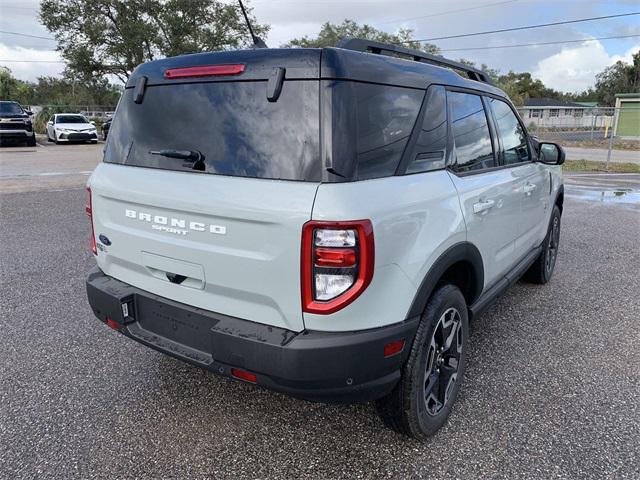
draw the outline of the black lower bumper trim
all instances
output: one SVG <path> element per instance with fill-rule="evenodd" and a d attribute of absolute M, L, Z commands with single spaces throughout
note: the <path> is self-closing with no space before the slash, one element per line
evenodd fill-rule
<path fill-rule="evenodd" d="M 239 368 L 256 374 L 258 385 L 307 400 L 330 402 L 362 402 L 382 397 L 391 391 L 400 378 L 400 369 L 407 357 L 419 320 L 415 318 L 381 328 L 352 332 L 324 332 L 310 331 L 296 332 L 211 312 L 175 302 L 141 290 L 106 275 L 96 267 L 88 274 L 87 291 L 89 302 L 96 316 L 101 320 L 117 326 L 121 333 L 139 342 L 170 355 L 231 378 L 231 368 Z M 395 356 L 383 358 L 385 344 L 402 338 L 406 340 L 404 350 Z M 127 318 L 123 312 L 123 304 L 126 304 Z"/>

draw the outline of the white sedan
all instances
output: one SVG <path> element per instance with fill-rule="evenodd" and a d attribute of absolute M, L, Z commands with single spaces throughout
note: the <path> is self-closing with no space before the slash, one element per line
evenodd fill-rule
<path fill-rule="evenodd" d="M 89 141 L 92 143 L 97 143 L 97 133 L 95 124 L 87 120 L 83 115 L 77 114 L 54 114 L 47 123 L 47 134 L 48 140 L 56 143 L 60 142 L 81 141 Z"/>

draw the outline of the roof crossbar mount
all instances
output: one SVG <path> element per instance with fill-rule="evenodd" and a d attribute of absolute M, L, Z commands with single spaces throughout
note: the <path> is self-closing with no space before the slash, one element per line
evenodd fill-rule
<path fill-rule="evenodd" d="M 419 62 L 426 63 L 453 69 L 465 73 L 469 79 L 491 84 L 489 76 L 483 71 L 461 63 L 439 56 L 430 54 L 422 51 L 374 41 L 356 38 L 343 38 L 337 45 L 338 48 L 369 53 L 385 55 L 397 56 Z"/>

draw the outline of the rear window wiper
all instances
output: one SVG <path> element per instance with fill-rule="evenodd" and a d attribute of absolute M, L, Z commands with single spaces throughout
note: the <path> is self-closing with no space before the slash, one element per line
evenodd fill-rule
<path fill-rule="evenodd" d="M 165 150 L 149 151 L 150 155 L 156 155 L 185 160 L 191 162 L 196 162 L 192 165 L 188 164 L 183 164 L 183 166 L 192 168 L 193 170 L 205 171 L 204 155 L 200 152 L 195 150 L 183 150 L 163 149 Z"/>
<path fill-rule="evenodd" d="M 173 158 L 196 161 L 202 158 L 202 154 L 198 151 L 186 150 L 180 150 L 164 149 L 166 150 L 149 151 L 150 154 L 163 156 Z"/>

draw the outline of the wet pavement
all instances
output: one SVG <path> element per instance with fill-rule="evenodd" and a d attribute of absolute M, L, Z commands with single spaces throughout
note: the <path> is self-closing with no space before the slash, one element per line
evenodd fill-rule
<path fill-rule="evenodd" d="M 640 206 L 640 174 L 565 174 L 565 196 L 569 198 L 574 198 L 581 201 L 605 203 L 614 203 L 631 206 Z"/>

